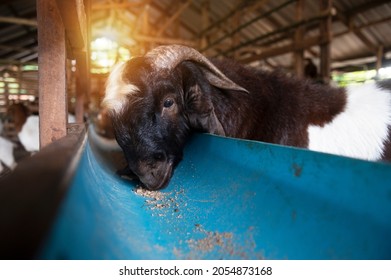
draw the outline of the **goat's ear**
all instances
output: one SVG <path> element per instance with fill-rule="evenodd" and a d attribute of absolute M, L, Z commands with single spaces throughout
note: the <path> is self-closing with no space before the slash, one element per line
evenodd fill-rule
<path fill-rule="evenodd" d="M 186 89 L 186 102 L 186 114 L 189 121 L 190 126 L 195 129 L 214 134 L 225 136 L 225 132 L 223 127 L 220 121 L 216 115 L 215 111 L 210 95 L 204 92 L 203 91 L 199 84 L 196 84 Z"/>

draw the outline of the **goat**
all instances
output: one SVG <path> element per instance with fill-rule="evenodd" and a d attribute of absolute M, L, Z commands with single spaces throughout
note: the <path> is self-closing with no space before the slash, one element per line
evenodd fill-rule
<path fill-rule="evenodd" d="M 370 160 L 391 159 L 391 92 L 376 84 L 365 85 L 360 87 L 338 88 L 317 84 L 275 72 L 256 71 L 229 60 L 210 60 L 192 48 L 176 45 L 157 47 L 142 57 L 136 57 L 125 63 L 116 66 L 110 74 L 106 86 L 106 92 L 102 106 L 110 111 L 116 139 L 123 151 L 128 164 L 124 172 L 134 173 L 147 189 L 156 190 L 165 187 L 168 183 L 175 167 L 182 159 L 184 144 L 193 131 L 200 131 L 225 136 L 249 139 L 303 148 Z"/>
<path fill-rule="evenodd" d="M 7 112 L 11 119 L 14 124 L 15 130 L 18 134 L 20 132 L 30 113 L 28 107 L 27 107 L 23 104 L 15 103 L 17 104 L 13 104 L 8 108 Z"/>

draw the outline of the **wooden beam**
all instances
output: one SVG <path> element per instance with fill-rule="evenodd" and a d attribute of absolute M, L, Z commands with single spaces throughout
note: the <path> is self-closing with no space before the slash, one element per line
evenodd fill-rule
<path fill-rule="evenodd" d="M 359 26 L 355 25 L 349 27 L 349 21 L 352 21 L 353 17 L 360 13 L 376 8 L 380 5 L 387 3 L 389 3 L 389 0 L 376 0 L 359 6 L 349 11 L 344 13 L 340 10 L 335 9 L 337 10 L 336 16 L 333 13 L 333 21 L 340 21 L 347 24 L 344 24 L 350 28 L 345 31 L 340 32 L 333 34 L 333 38 L 342 36 L 351 32 L 359 31 L 364 28 L 391 21 L 391 16 L 386 17 L 382 19 L 376 20 Z M 314 22 L 306 27 L 307 32 L 313 31 L 319 28 L 318 22 Z M 272 43 L 277 43 L 286 39 L 290 35 L 288 34 L 279 37 L 267 43 L 267 44 Z M 256 46 L 263 47 L 264 44 Z M 374 45 L 374 50 L 378 48 Z"/>
<path fill-rule="evenodd" d="M 151 0 L 143 1 L 143 2 L 146 6 L 149 2 L 150 4 L 151 10 L 153 7 L 153 10 L 157 10 L 162 16 L 156 19 L 155 23 L 149 22 L 150 27 L 149 30 L 156 30 L 160 29 L 160 25 L 161 19 L 162 21 L 164 17 L 163 16 L 169 13 L 167 9 L 164 9 L 152 1 Z M 181 21 L 180 24 L 181 28 L 185 30 L 191 34 L 195 34 L 195 32 L 187 23 L 186 25 L 186 21 Z M 145 33 L 147 34 L 140 34 L 142 35 L 150 36 L 149 35 L 153 36 L 149 33 Z M 134 12 L 134 14 L 138 15 L 140 13 Z M 188 8 L 194 8 L 194 5 L 193 5 Z M 176 0 L 172 1 L 175 2 L 175 1 Z"/>
<path fill-rule="evenodd" d="M 371 52 L 367 51 L 366 53 L 358 54 L 354 55 L 353 53 L 351 56 L 342 58 L 337 60 L 338 59 L 333 59 L 333 64 L 338 64 L 338 68 L 340 65 L 344 65 L 341 67 L 343 67 L 350 63 L 351 64 L 361 64 L 359 63 L 365 64 L 370 63 L 375 64 L 376 60 L 376 58 Z M 383 57 L 388 60 L 391 60 L 391 47 L 387 48 L 383 47 Z"/>
<path fill-rule="evenodd" d="M 231 18 L 236 12 L 244 6 L 246 1 L 244 0 L 243 0 L 232 10 L 226 14 L 226 15 L 209 25 L 205 27 L 204 26 L 202 30 L 198 35 L 199 39 L 200 38 L 206 35 L 206 33 L 207 33 L 227 20 Z"/>
<path fill-rule="evenodd" d="M 329 10 L 327 10 L 320 12 L 320 14 L 316 16 L 308 18 L 303 20 L 284 27 L 280 29 L 269 32 L 270 33 L 263 34 L 259 36 L 242 43 L 232 48 L 230 48 L 221 52 L 222 55 L 227 55 L 232 52 L 243 47 L 247 46 L 251 46 L 262 40 L 269 38 L 278 34 L 285 33 L 299 27 L 303 25 L 307 25 L 313 22 L 318 22 L 323 19 L 332 15 L 332 9 Z"/>
<path fill-rule="evenodd" d="M 302 48 L 295 48 L 295 50 L 293 54 L 294 60 L 294 66 L 295 72 L 298 77 L 303 77 L 304 75 L 304 49 Z M 304 0 L 298 0 L 296 4 L 296 10 L 295 8 L 296 16 L 296 21 L 300 22 L 303 18 L 304 4 Z M 295 46 L 297 46 L 303 41 L 304 35 L 304 26 L 300 26 L 295 30 L 294 41 Z"/>
<path fill-rule="evenodd" d="M 8 17 L 0 16 L 0 22 L 7 23 L 15 24 L 20 25 L 26 25 L 36 27 L 37 25 L 37 21 L 35 20 L 26 19 L 22 18 Z"/>
<path fill-rule="evenodd" d="M 270 0 L 261 0 L 257 1 L 253 1 L 255 2 L 251 5 L 247 7 L 246 8 L 246 13 L 250 13 L 255 11 L 261 8 L 267 4 Z"/>
<path fill-rule="evenodd" d="M 370 50 L 374 53 L 376 53 L 377 49 L 377 46 L 369 39 L 362 33 L 360 29 L 357 29 L 352 19 L 353 18 L 348 16 L 344 14 L 343 13 L 343 12 L 337 9 L 337 16 L 343 24 L 359 38 L 367 47 Z"/>
<path fill-rule="evenodd" d="M 366 12 L 377 7 L 385 4 L 389 4 L 391 2 L 388 0 L 372 0 L 365 3 L 355 7 L 354 8 L 349 10 L 346 14 L 348 17 L 352 17 L 356 15 L 361 13 Z"/>
<path fill-rule="evenodd" d="M 87 44 L 87 26 L 85 10 L 84 4 L 83 0 L 56 0 L 57 5 L 65 28 L 66 34 L 72 49 L 86 49 Z"/>
<path fill-rule="evenodd" d="M 320 51 L 320 77 L 324 83 L 329 83 L 331 76 L 331 51 L 332 29 L 332 19 L 331 15 L 330 15 L 321 21 L 320 26 L 320 34 L 321 38 Z M 327 11 L 332 9 L 332 0 L 319 0 L 321 11 Z"/>
<path fill-rule="evenodd" d="M 381 44 L 378 48 L 377 54 L 376 65 L 376 69 L 377 75 L 379 75 L 379 71 L 382 66 L 382 62 L 384 54 L 384 48 Z"/>
<path fill-rule="evenodd" d="M 232 36 L 236 33 L 250 25 L 257 21 L 270 15 L 275 12 L 280 10 L 285 7 L 295 2 L 297 0 L 287 0 L 287 1 L 268 11 L 246 22 L 230 32 L 211 43 L 205 48 L 200 51 L 204 51 L 214 46 L 223 41 L 227 38 Z M 234 51 L 238 48 L 231 48 L 231 51 Z"/>
<path fill-rule="evenodd" d="M 263 6 L 268 2 L 271 0 L 266 0 L 254 1 L 251 5 L 251 1 L 243 0 L 242 0 L 229 12 L 224 16 L 211 24 L 203 28 L 201 32 L 198 35 L 198 37 L 201 37 L 208 33 L 216 27 L 221 26 L 224 22 L 229 21 L 239 12 L 243 12 L 244 8 L 246 13 L 251 13 L 255 10 L 258 9 Z"/>
<path fill-rule="evenodd" d="M 187 1 L 183 3 L 177 11 L 167 20 L 166 21 L 161 27 L 158 31 L 156 35 L 158 36 L 162 35 L 165 30 L 166 30 L 168 26 L 172 24 L 182 13 L 192 2 L 192 0 L 187 0 Z"/>
<path fill-rule="evenodd" d="M 2 59 L 0 59 L 0 65 L 28 65 L 26 64 L 31 65 L 37 65 L 37 63 L 35 62 L 24 63 L 18 60 Z"/>
<path fill-rule="evenodd" d="M 12 46 L 0 44 L 0 50 L 11 51 L 28 52 L 33 52 L 37 51 L 37 49 L 36 47 L 32 48 L 27 48 L 16 46 Z"/>
<path fill-rule="evenodd" d="M 38 51 L 39 55 L 39 105 L 40 127 L 40 146 L 41 148 L 67 135 L 67 113 L 66 90 L 66 71 L 65 64 L 66 60 L 65 37 L 65 31 L 58 8 L 55 1 L 47 0 L 37 0 L 38 41 L 39 45 Z"/>
<path fill-rule="evenodd" d="M 136 2 L 130 1 L 132 2 L 127 2 L 117 3 L 113 2 L 109 3 L 97 3 L 92 5 L 91 9 L 94 10 L 102 10 L 121 9 L 126 9 L 130 8 L 141 7 L 145 5 L 144 1 Z"/>
<path fill-rule="evenodd" d="M 254 13 L 257 15 L 261 13 L 260 9 L 267 4 L 270 0 L 249 1 L 245 0 L 238 0 L 239 3 L 226 15 L 222 18 L 215 22 L 207 28 L 206 27 L 206 32 L 199 33 L 198 38 L 207 35 L 211 42 L 211 38 L 220 37 L 222 33 L 230 37 L 227 38 L 234 38 L 231 41 L 231 45 L 237 45 L 233 42 L 236 38 L 246 40 L 249 38 L 244 33 L 236 32 L 233 36 L 227 35 L 234 29 L 229 28 L 236 19 L 234 18 L 241 18 L 240 22 L 244 21 L 243 20 L 242 15 L 248 15 Z M 267 19 L 273 24 L 280 28 L 281 26 L 274 18 L 270 17 Z M 237 28 L 241 25 L 237 24 L 234 28 Z M 234 55 L 240 53 L 235 51 Z"/>
<path fill-rule="evenodd" d="M 23 57 L 19 59 L 21 63 L 29 62 L 29 61 L 36 60 L 38 57 L 38 53 L 36 52 L 34 53 L 33 53 L 29 55 Z M 27 63 L 29 64 L 31 63 Z"/>
<path fill-rule="evenodd" d="M 280 55 L 288 53 L 295 49 L 304 49 L 312 47 L 318 45 L 321 41 L 321 40 L 320 36 L 316 36 L 314 37 L 304 38 L 302 42 L 300 44 L 296 44 L 293 42 L 289 44 L 279 47 L 274 47 L 263 49 L 261 53 L 252 56 L 247 58 L 241 59 L 240 62 L 245 64 L 246 63 L 250 63 L 255 61 L 260 60 L 266 59 L 271 57 Z"/>
<path fill-rule="evenodd" d="M 340 32 L 333 34 L 333 37 L 339 37 L 355 31 L 358 30 L 376 25 L 385 23 L 389 21 L 391 21 L 391 16 L 388 16 L 388 17 L 377 20 L 363 24 L 359 26 L 354 26 L 352 29 Z"/>
<path fill-rule="evenodd" d="M 159 37 L 136 34 L 135 36 L 134 34 L 134 39 L 138 41 L 151 43 L 170 44 L 180 44 L 195 47 L 197 46 L 197 43 L 195 41 L 187 40 L 176 38 Z"/>

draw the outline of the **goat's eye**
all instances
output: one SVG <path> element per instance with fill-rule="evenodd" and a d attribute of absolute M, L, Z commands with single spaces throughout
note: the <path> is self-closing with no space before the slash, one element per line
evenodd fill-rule
<path fill-rule="evenodd" d="M 169 108 L 170 107 L 174 104 L 174 100 L 169 98 L 170 99 L 167 99 L 165 100 L 163 105 L 165 108 Z"/>

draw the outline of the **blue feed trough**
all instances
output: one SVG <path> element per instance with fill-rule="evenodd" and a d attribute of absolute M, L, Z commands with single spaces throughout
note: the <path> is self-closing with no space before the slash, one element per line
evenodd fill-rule
<path fill-rule="evenodd" d="M 185 149 L 184 158 L 177 168 L 169 186 L 161 192 L 150 192 L 137 188 L 137 183 L 115 176 L 115 159 L 120 158 L 121 152 L 108 146 L 90 130 L 88 142 L 85 147 L 70 189 L 61 207 L 57 219 L 41 252 L 40 258 L 55 259 L 262 259 L 391 259 L 391 164 L 369 162 L 257 142 L 225 138 L 203 134 L 195 135 Z"/>

